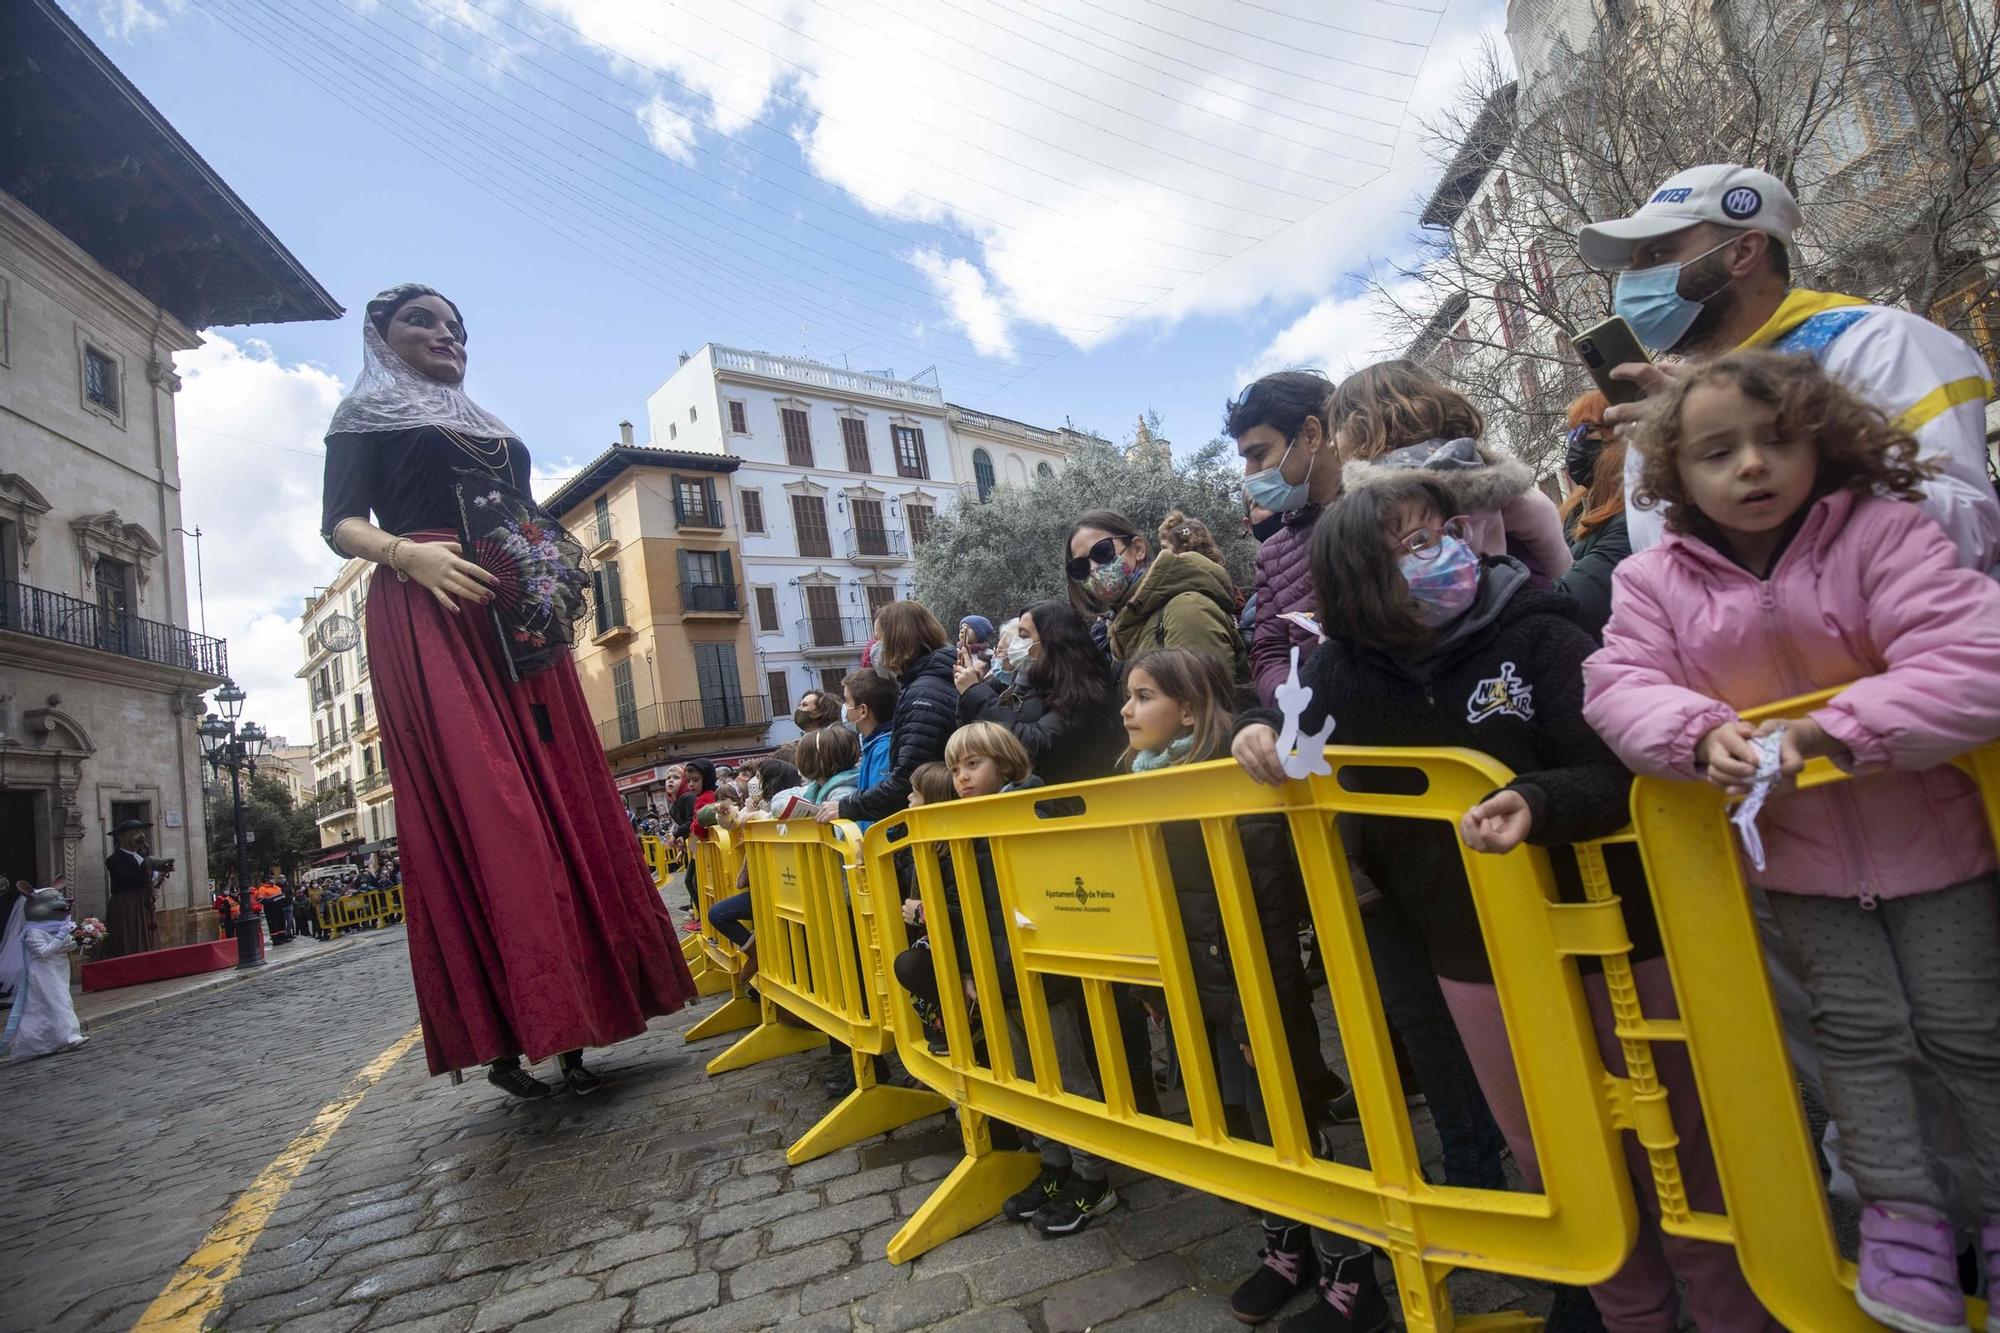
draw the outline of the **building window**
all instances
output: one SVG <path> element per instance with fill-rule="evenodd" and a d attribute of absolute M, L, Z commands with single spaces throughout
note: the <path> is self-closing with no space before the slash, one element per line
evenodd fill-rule
<path fill-rule="evenodd" d="M 597 496 L 593 508 L 596 534 L 595 541 L 600 544 L 610 541 L 612 536 L 612 523 L 608 500 L 606 496 Z"/>
<path fill-rule="evenodd" d="M 135 582 L 133 565 L 101 556 L 95 563 L 94 588 L 97 605 L 98 646 L 110 652 L 125 653 L 131 636 Z"/>
<path fill-rule="evenodd" d="M 1494 292 L 1498 320 L 1505 345 L 1511 350 L 1526 338 L 1525 313 L 1520 303 L 1521 291 L 1518 285 L 1510 279 L 1495 285 Z"/>
<path fill-rule="evenodd" d="M 913 504 L 908 504 L 904 510 L 909 533 L 914 543 L 922 543 L 927 537 L 934 510 L 930 506 Z"/>
<path fill-rule="evenodd" d="M 783 408 L 780 413 L 786 449 L 787 462 L 792 466 L 808 468 L 814 466 L 808 419 L 805 410 L 793 408 Z"/>
<path fill-rule="evenodd" d="M 691 405 L 688 412 L 688 419 L 691 425 L 697 421 L 697 408 Z"/>
<path fill-rule="evenodd" d="M 856 499 L 851 502 L 855 528 L 855 553 L 859 555 L 886 556 L 892 554 L 881 501 Z"/>
<path fill-rule="evenodd" d="M 677 440 L 677 425 L 669 422 L 669 436 L 670 440 Z"/>
<path fill-rule="evenodd" d="M 841 417 L 840 422 L 846 457 L 847 470 L 865 474 L 871 471 L 870 461 L 864 421 L 854 417 Z"/>
<path fill-rule="evenodd" d="M 762 535 L 766 533 L 766 527 L 761 492 L 755 491 L 743 491 L 742 495 L 743 517 L 743 527 L 746 534 Z"/>
<path fill-rule="evenodd" d="M 928 469 L 927 455 L 922 429 L 900 426 L 892 426 L 892 439 L 894 447 L 897 475 L 904 478 L 927 479 L 931 476 Z"/>
<path fill-rule="evenodd" d="M 1502 170 L 1497 175 L 1495 181 L 1495 194 L 1502 214 L 1510 211 L 1512 202 L 1510 181 L 1506 172 Z"/>
<path fill-rule="evenodd" d="M 1542 396 L 1542 388 L 1537 364 L 1525 360 L 1517 364 L 1517 378 L 1522 396 L 1522 408 L 1531 411 L 1536 410 Z"/>
<path fill-rule="evenodd" d="M 830 692 L 838 696 L 843 693 L 843 683 L 849 669 L 843 667 L 836 666 L 821 668 L 819 675 L 821 692 Z"/>
<path fill-rule="evenodd" d="M 820 647 L 837 646 L 847 642 L 839 606 L 837 588 L 825 585 L 808 585 L 803 588 L 811 645 Z"/>
<path fill-rule="evenodd" d="M 1536 238 L 1527 249 L 1531 279 L 1538 294 L 1546 304 L 1555 304 L 1555 288 L 1552 268 L 1541 240 Z"/>
<path fill-rule="evenodd" d="M 619 740 L 620 745 L 630 744 L 638 740 L 640 728 L 630 659 L 614 664 L 612 674 Z"/>
<path fill-rule="evenodd" d="M 87 344 L 84 350 L 84 394 L 87 402 L 114 416 L 121 412 L 118 364 L 115 358 Z"/>
<path fill-rule="evenodd" d="M 676 522 L 684 526 L 712 527 L 719 528 L 724 526 L 715 500 L 713 478 L 674 477 Z"/>
<path fill-rule="evenodd" d="M 894 585 L 885 584 L 881 585 L 871 584 L 864 588 L 868 613 L 871 623 L 876 615 L 885 607 L 896 600 Z"/>
<path fill-rule="evenodd" d="M 739 608 L 732 561 L 727 552 L 683 549 L 677 553 L 684 612 L 737 612 Z"/>
<path fill-rule="evenodd" d="M 1489 234 L 1493 232 L 1496 226 L 1494 209 L 1491 196 L 1481 201 L 1480 214 Z"/>
<path fill-rule="evenodd" d="M 704 726 L 715 727 L 744 724 L 747 717 L 741 687 L 734 643 L 698 643 L 693 645 L 697 672 L 697 686 L 702 706 Z"/>
<path fill-rule="evenodd" d="M 1465 232 L 1466 246 L 1467 252 L 1476 256 L 1482 248 L 1482 235 L 1476 218 L 1469 215 L 1466 218 Z"/>
<path fill-rule="evenodd" d="M 593 573 L 593 588 L 595 608 L 595 632 L 600 635 L 626 623 L 619 567 L 616 560 L 601 561 Z"/>
<path fill-rule="evenodd" d="M 996 483 L 995 472 L 990 454 L 985 449 L 976 449 L 973 453 L 973 465 L 978 501 L 983 504 L 987 502 Z"/>
<path fill-rule="evenodd" d="M 770 716 L 781 718 L 792 711 L 788 682 L 785 672 L 781 670 L 766 672 Z"/>
<path fill-rule="evenodd" d="M 829 558 L 832 552 L 824 499 L 818 496 L 793 495 L 791 501 L 799 556 Z"/>
<path fill-rule="evenodd" d="M 1056 474 L 1050 463 L 1044 461 L 1037 464 L 1036 471 L 1037 480 L 1053 480 Z"/>
<path fill-rule="evenodd" d="M 759 586 L 754 589 L 755 606 L 759 632 L 764 633 L 781 633 L 775 589 L 769 586 Z"/>
<path fill-rule="evenodd" d="M 334 694 L 345 693 L 345 687 L 342 655 L 336 654 L 332 658 L 329 664 L 331 669 L 331 689 Z"/>
<path fill-rule="evenodd" d="M 734 434 L 748 434 L 746 408 L 744 402 L 737 400 L 728 400 L 729 429 Z"/>

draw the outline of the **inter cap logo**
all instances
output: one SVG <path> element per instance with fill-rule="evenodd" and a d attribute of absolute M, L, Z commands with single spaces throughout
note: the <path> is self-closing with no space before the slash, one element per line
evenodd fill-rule
<path fill-rule="evenodd" d="M 1692 189 L 1688 187 L 1662 188 L 1650 199 L 1648 203 L 1676 203 L 1685 202 L 1692 193 Z"/>
<path fill-rule="evenodd" d="M 1761 206 L 1761 195 L 1756 189 L 1746 186 L 1739 186 L 1725 193 L 1721 201 L 1721 207 L 1725 215 L 1733 219 L 1744 219 L 1756 214 Z"/>

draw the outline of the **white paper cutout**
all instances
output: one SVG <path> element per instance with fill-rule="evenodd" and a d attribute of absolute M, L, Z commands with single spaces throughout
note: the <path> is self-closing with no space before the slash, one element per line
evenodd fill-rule
<path fill-rule="evenodd" d="M 1780 726 L 1766 735 L 1751 738 L 1751 743 L 1758 756 L 1758 764 L 1749 795 L 1743 799 L 1731 817 L 1741 839 L 1746 853 L 1756 870 L 1762 873 L 1766 868 L 1766 859 L 1760 832 L 1755 821 L 1771 792 L 1779 782 L 1784 728 Z"/>
<path fill-rule="evenodd" d="M 1318 642 L 1325 642 L 1326 638 L 1315 616 L 1309 611 L 1291 611 L 1282 613 L 1278 618 L 1290 621 L 1313 635 Z"/>
<path fill-rule="evenodd" d="M 1013 913 L 1016 926 L 1021 929 L 1035 929 L 1034 922 L 1017 908 Z"/>
<path fill-rule="evenodd" d="M 1311 688 L 1302 684 L 1299 678 L 1299 647 L 1291 647 L 1289 675 L 1274 694 L 1283 716 L 1283 725 L 1278 735 L 1276 745 L 1284 771 L 1291 778 L 1302 779 L 1312 775 L 1331 776 L 1332 769 L 1323 752 L 1328 738 L 1335 728 L 1335 720 L 1329 715 L 1316 735 L 1303 737 L 1305 744 L 1301 746 L 1300 719 L 1314 696 Z"/>

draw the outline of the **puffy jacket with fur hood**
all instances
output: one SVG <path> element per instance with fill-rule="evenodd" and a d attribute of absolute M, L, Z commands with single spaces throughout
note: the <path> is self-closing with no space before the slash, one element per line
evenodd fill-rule
<path fill-rule="evenodd" d="M 1539 587 L 1565 575 L 1573 561 L 1556 504 L 1535 487 L 1533 473 L 1525 463 L 1464 437 L 1447 441 L 1433 440 L 1393 450 L 1372 461 L 1351 461 L 1342 468 L 1343 490 L 1355 491 L 1415 468 L 1447 489 L 1457 512 L 1470 520 L 1472 545 L 1483 556 L 1510 555 L 1522 563 Z"/>
<path fill-rule="evenodd" d="M 1241 684 L 1247 683 L 1247 654 L 1237 623 L 1239 610 L 1229 577 L 1220 565 L 1197 553 L 1162 551 L 1110 620 L 1110 638 L 1118 659 L 1127 662 L 1159 647 L 1180 647 L 1217 656 L 1230 664 L 1233 677 Z"/>
<path fill-rule="evenodd" d="M 1619 564 L 1605 645 L 1586 663 L 1586 716 L 1628 764 L 1641 772 L 1698 779 L 1697 747 L 1706 733 L 1750 708 L 1837 686 L 1847 687 L 1808 716 L 1852 752 L 1854 781 L 1773 797 L 1759 816 L 1768 868 L 1745 873 L 1758 886 L 1783 892 L 1851 897 L 1898 897 L 1946 887 L 1995 869 L 1995 854 L 1974 782 L 1947 760 L 2000 737 L 2000 582 L 1958 565 L 1958 550 L 1940 527 L 1914 504 L 1839 491 L 1815 501 L 1799 530 L 1762 580 L 1698 537 L 1675 533 Z"/>

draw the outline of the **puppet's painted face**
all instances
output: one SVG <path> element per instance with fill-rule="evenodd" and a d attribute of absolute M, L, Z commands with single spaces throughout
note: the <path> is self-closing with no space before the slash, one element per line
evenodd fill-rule
<path fill-rule="evenodd" d="M 59 920 L 69 915 L 74 904 L 59 887 L 48 887 L 35 890 L 28 898 L 24 911 L 25 919 L 32 921 L 50 921 Z"/>

